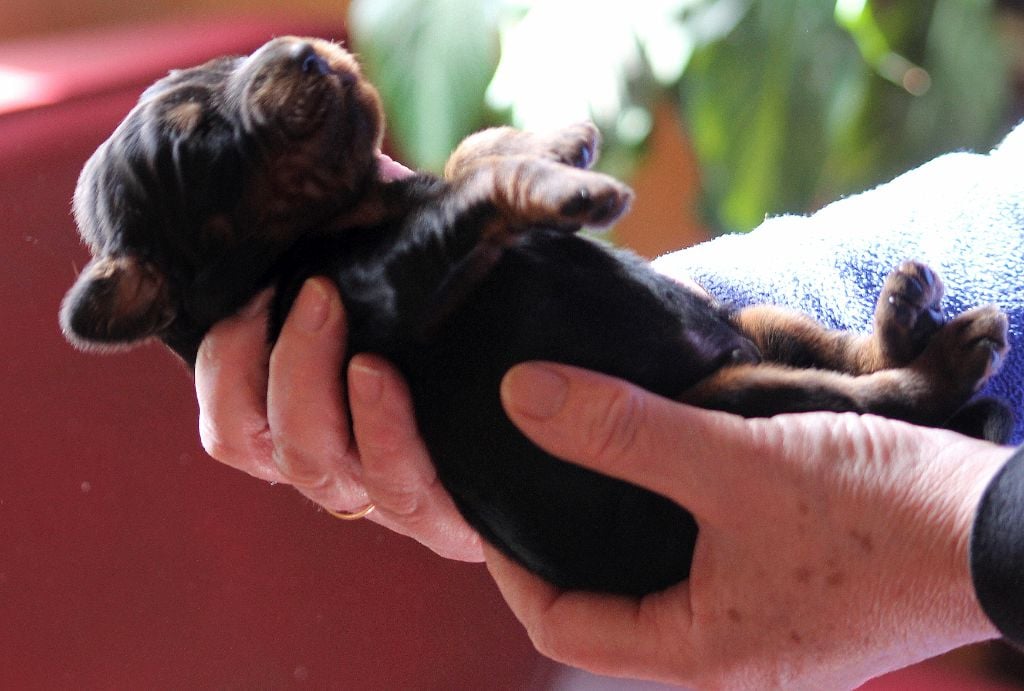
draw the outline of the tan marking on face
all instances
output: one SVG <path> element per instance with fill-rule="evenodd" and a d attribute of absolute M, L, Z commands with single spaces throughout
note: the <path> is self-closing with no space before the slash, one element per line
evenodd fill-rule
<path fill-rule="evenodd" d="M 201 104 L 192 101 L 179 104 L 171 108 L 165 113 L 164 120 L 166 124 L 174 130 L 183 134 L 187 134 L 193 131 L 198 125 L 201 120 L 203 113 L 203 108 Z"/>

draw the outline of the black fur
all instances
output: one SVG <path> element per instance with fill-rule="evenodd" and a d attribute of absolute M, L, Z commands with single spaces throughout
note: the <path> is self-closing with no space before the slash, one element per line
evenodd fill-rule
<path fill-rule="evenodd" d="M 516 362 L 546 360 L 573 364 L 615 375 L 666 396 L 673 396 L 716 369 L 744 340 L 723 314 L 710 309 L 707 302 L 660 275 L 633 256 L 557 230 L 532 229 L 510 249 L 445 324 L 428 338 L 422 323 L 454 265 L 475 245 L 479 219 L 462 219 L 449 226 L 438 225 L 432 195 L 427 195 L 424 208 L 414 208 L 401 225 L 362 229 L 298 246 L 284 269 L 285 285 L 274 308 L 275 323 L 280 325 L 304 277 L 327 274 L 339 285 L 348 316 L 350 352 L 377 352 L 395 362 L 410 384 L 420 429 L 442 481 L 467 519 L 484 537 L 554 583 L 567 587 L 630 593 L 655 591 L 686 577 L 697 531 L 691 515 L 659 496 L 554 459 L 527 441 L 505 417 L 498 395 L 501 377 Z M 424 185 L 419 179 L 408 184 L 411 191 Z"/>

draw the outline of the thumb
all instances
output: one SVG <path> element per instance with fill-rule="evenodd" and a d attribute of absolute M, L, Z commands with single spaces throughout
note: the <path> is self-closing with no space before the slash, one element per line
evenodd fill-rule
<path fill-rule="evenodd" d="M 568 366 L 545 363 L 525 363 L 512 368 L 502 381 L 501 394 L 506 413 L 527 437 L 553 455 L 603 473 L 645 487 L 674 500 L 698 515 L 730 503 L 724 499 L 739 458 L 748 461 L 758 456 L 757 441 L 749 423 L 736 416 L 680 404 L 613 377 Z"/>

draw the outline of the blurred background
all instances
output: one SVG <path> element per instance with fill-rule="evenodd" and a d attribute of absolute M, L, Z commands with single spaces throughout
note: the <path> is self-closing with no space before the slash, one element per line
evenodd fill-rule
<path fill-rule="evenodd" d="M 628 5 L 612 2 L 581 3 L 570 0 L 508 0 L 417 2 L 410 0 L 355 0 L 350 14 L 353 39 L 388 104 L 395 143 L 415 164 L 438 170 L 454 144 L 472 129 L 498 121 L 536 130 L 586 118 L 594 119 L 605 135 L 604 169 L 630 180 L 661 156 L 675 163 L 658 171 L 680 207 L 680 190 L 686 190 L 690 222 L 709 232 L 749 230 L 771 213 L 807 211 L 839 196 L 867 188 L 949 149 L 988 149 L 1019 115 L 1012 84 L 1015 14 L 997 11 L 992 2 L 941 0 L 892 2 L 800 0 L 649 0 Z M 656 224 L 643 222 L 639 234 Z"/>
<path fill-rule="evenodd" d="M 768 214 L 808 212 L 838 197 L 871 187 L 946 150 L 991 148 L 1024 114 L 1024 16 L 1020 3 L 977 0 L 646 0 L 624 3 L 577 0 L 293 0 L 286 7 L 270 0 L 8 0 L 0 8 L 0 307 L 10 331 L 0 346 L 0 378 L 6 392 L 0 412 L 0 680 L 6 688 L 650 689 L 655 686 L 598 679 L 553 665 L 537 656 L 479 565 L 455 564 L 366 522 L 342 524 L 286 488 L 269 486 L 209 460 L 198 443 L 193 389 L 186 370 L 158 346 L 106 357 L 76 353 L 63 340 L 55 322 L 59 301 L 86 259 L 69 214 L 71 194 L 80 167 L 149 83 L 174 67 L 191 66 L 222 53 L 247 53 L 274 35 L 301 33 L 348 40 L 381 90 L 389 115 L 391 152 L 413 166 L 437 170 L 459 138 L 485 125 L 509 123 L 536 130 L 590 117 L 606 137 L 601 167 L 631 182 L 638 194 L 632 213 L 612 231 L 613 239 L 649 257 L 725 232 L 749 231 Z M 1021 659 L 997 643 L 964 650 L 868 684 L 873 689 L 1024 688 Z"/>

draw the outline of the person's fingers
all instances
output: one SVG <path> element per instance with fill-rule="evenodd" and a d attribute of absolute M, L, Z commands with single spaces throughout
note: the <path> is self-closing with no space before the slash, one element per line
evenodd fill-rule
<path fill-rule="evenodd" d="M 668 680 L 657 671 L 671 667 L 682 668 L 687 664 L 687 632 L 691 629 L 692 614 L 689 608 L 688 586 L 685 582 L 669 590 L 639 599 L 576 591 L 562 591 L 515 563 L 492 547 L 486 545 L 484 549 L 488 569 L 509 607 L 524 627 L 537 650 L 552 659 L 599 673 Z"/>
<path fill-rule="evenodd" d="M 466 524 L 438 479 L 428 452 L 419 436 L 408 390 L 400 374 L 387 362 L 376 356 L 362 354 L 353 357 L 348 374 L 352 417 L 362 465 L 362 480 L 372 501 L 376 504 L 375 520 L 398 532 L 415 538 L 443 556 L 464 561 L 483 561 L 479 536 Z"/>
<path fill-rule="evenodd" d="M 618 379 L 577 368 L 546 363 L 526 363 L 512 368 L 503 379 L 501 390 L 503 404 L 512 421 L 535 443 L 558 457 L 584 465 L 599 472 L 642 485 L 678 501 L 697 515 L 723 505 L 723 477 L 729 477 L 737 457 L 756 458 L 758 442 L 749 423 L 729 414 L 697 409 L 665 399 Z M 749 453 L 736 452 L 745 447 Z"/>
<path fill-rule="evenodd" d="M 288 315 L 271 355 L 267 396 L 267 415 L 274 447 L 273 461 L 283 478 L 312 500 L 334 511 L 355 511 L 368 502 L 366 494 L 357 478 L 357 458 L 349 432 L 342 387 L 342 370 L 345 346 L 345 316 L 340 298 L 334 286 L 325 278 L 311 278 L 306 281 Z"/>
<path fill-rule="evenodd" d="M 268 354 L 266 308 L 272 294 L 268 289 L 262 293 L 237 315 L 219 322 L 206 335 L 199 348 L 195 370 L 195 381 L 199 410 L 199 430 L 203 447 L 214 459 L 268 481 L 281 481 L 281 477 L 272 461 L 272 443 L 266 417 L 266 369 Z"/>

